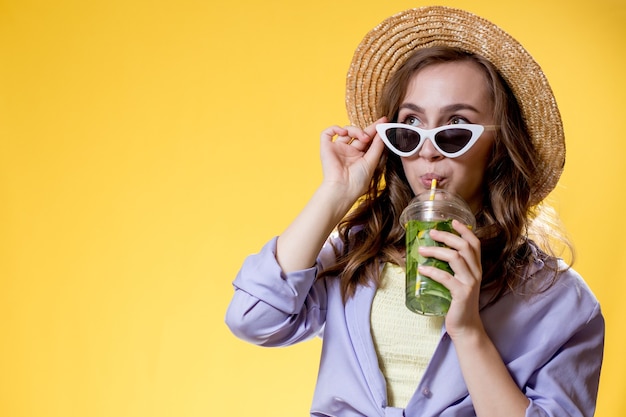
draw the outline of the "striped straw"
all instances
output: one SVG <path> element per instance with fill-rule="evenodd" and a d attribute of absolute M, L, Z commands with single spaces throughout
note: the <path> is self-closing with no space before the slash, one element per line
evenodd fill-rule
<path fill-rule="evenodd" d="M 435 199 L 435 191 L 437 183 L 437 180 L 433 178 L 431 182 L 430 194 L 429 198 L 431 202 L 432 201 Z"/>

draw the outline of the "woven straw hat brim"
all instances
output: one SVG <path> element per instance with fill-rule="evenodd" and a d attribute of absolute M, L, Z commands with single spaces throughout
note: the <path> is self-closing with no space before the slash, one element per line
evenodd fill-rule
<path fill-rule="evenodd" d="M 542 70 L 522 45 L 501 29 L 487 20 L 466 11 L 445 7 L 435 6 L 406 10 L 385 20 L 367 34 L 355 51 L 347 77 L 346 102 L 349 119 L 352 124 L 362 127 L 368 126 L 378 119 L 376 109 L 383 87 L 391 76 L 414 50 L 434 46 L 446 46 L 458 48 L 484 57 L 494 64 L 508 84 L 517 98 L 535 148 L 539 155 L 539 164 L 532 190 L 532 203 L 536 204 L 542 201 L 555 187 L 563 170 L 565 159 L 565 143 L 561 117 L 551 88 Z"/>

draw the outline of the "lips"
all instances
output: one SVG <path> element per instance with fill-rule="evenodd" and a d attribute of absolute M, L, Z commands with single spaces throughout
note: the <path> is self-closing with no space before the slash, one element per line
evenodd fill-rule
<path fill-rule="evenodd" d="M 431 187 L 432 181 L 433 179 L 437 180 L 437 184 L 438 188 L 441 188 L 441 184 L 445 181 L 444 177 L 441 176 L 434 173 L 428 173 L 422 176 L 421 175 L 420 180 L 425 189 L 429 189 Z"/>

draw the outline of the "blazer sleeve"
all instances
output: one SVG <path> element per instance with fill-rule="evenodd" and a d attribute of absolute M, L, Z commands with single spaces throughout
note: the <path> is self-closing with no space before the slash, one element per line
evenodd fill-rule
<path fill-rule="evenodd" d="M 542 366 L 538 368 L 530 378 L 526 386 L 526 394 L 531 401 L 526 413 L 526 417 L 548 416 L 553 417 L 592 417 L 595 412 L 603 354 L 605 329 L 604 320 L 598 302 L 594 299 L 591 308 L 585 311 L 582 301 L 578 311 L 570 311 L 569 322 L 577 323 L 575 331 L 570 333 L 568 339 L 558 347 Z M 566 333 L 567 324 L 562 324 L 562 331 Z M 559 329 L 555 327 L 554 332 L 558 333 Z M 578 321 L 577 317 L 581 316 L 582 320 Z M 546 340 L 551 336 L 546 335 Z"/>
<path fill-rule="evenodd" d="M 589 417 L 594 416 L 598 390 L 604 347 L 605 324 L 598 301 L 578 274 L 571 270 L 565 273 L 564 283 L 554 287 L 554 297 L 546 297 L 544 302 L 551 305 L 539 311 L 545 312 L 543 322 L 552 324 L 543 328 L 543 335 L 537 334 L 533 339 L 539 349 L 546 353 L 543 359 L 543 364 L 538 365 L 526 384 L 526 394 L 531 401 L 526 413 L 526 417 L 545 416 L 553 417 L 568 416 Z"/>
<path fill-rule="evenodd" d="M 272 238 L 259 252 L 246 258 L 233 284 L 235 291 L 227 310 L 225 322 L 235 336 L 251 343 L 264 346 L 287 346 L 320 335 L 323 330 L 326 317 L 327 303 L 327 293 L 326 280 L 317 278 L 318 271 L 321 267 L 322 258 L 328 258 L 333 252 L 329 244 L 325 245 L 315 266 L 311 268 L 288 273 L 282 271 L 276 259 L 276 238 Z"/>

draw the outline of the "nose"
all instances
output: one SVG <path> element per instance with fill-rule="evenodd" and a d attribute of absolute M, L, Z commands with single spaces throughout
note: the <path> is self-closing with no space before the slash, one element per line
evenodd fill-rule
<path fill-rule="evenodd" d="M 445 157 L 434 147 L 431 138 L 426 138 L 419 151 L 418 156 L 428 160 L 435 160 L 440 159 Z"/>

